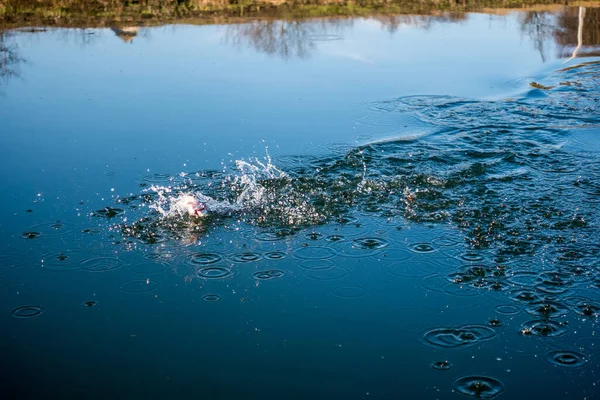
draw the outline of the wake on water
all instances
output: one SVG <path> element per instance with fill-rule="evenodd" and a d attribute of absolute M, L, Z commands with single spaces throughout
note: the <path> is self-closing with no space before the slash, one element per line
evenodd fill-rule
<path fill-rule="evenodd" d="M 517 100 L 482 101 L 438 96 L 412 96 L 378 103 L 373 109 L 375 114 L 404 113 L 439 128 L 426 137 L 410 140 L 374 142 L 323 158 L 304 156 L 298 162 L 281 160 L 285 168 L 275 166 L 268 154 L 264 159 L 237 160 L 233 172 L 205 171 L 179 175 L 153 184 L 138 195 L 118 199 L 118 205 L 128 205 L 127 216 L 113 228 L 127 238 L 148 243 L 205 234 L 209 229 L 232 222 L 258 226 L 297 229 L 344 219 L 358 212 L 389 219 L 394 218 L 421 223 L 449 223 L 464 230 L 467 242 L 473 247 L 496 248 L 498 252 L 530 252 L 530 248 L 575 237 L 582 242 L 593 241 L 591 233 L 598 224 L 597 199 L 600 189 L 597 181 L 598 153 L 581 150 L 573 151 L 563 145 L 573 129 L 596 129 L 599 123 L 597 109 L 599 102 L 597 64 L 585 64 L 552 74 L 547 78 L 560 82 L 553 88 L 545 89 L 546 98 L 523 96 Z M 98 217 L 120 217 L 120 212 L 108 208 L 97 212 Z M 200 204 L 206 209 L 197 214 L 195 204 Z M 561 84 L 568 79 L 579 84 Z"/>

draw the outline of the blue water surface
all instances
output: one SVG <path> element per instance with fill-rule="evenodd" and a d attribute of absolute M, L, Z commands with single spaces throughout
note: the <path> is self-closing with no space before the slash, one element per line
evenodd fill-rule
<path fill-rule="evenodd" d="M 531 30 L 531 15 L 524 12 L 454 16 L 399 16 L 393 23 L 385 17 L 290 21 L 256 21 L 235 25 L 131 27 L 132 35 L 118 37 L 118 29 L 47 29 L 33 33 L 15 29 L 4 36 L 19 54 L 16 76 L 6 77 L 0 83 L 0 167 L 3 191 L 0 206 L 0 340 L 4 360 L 0 375 L 3 398 L 116 398 L 455 399 L 469 395 L 481 398 L 596 398 L 598 389 L 600 286 L 599 243 L 600 165 L 598 60 L 590 44 L 569 60 L 577 45 L 577 30 L 567 44 L 556 38 L 577 20 L 577 7 L 542 13 L 547 31 Z M 184 195 L 206 204 L 207 216 L 189 217 Z M 584 29 L 597 19 L 597 9 L 587 8 Z"/>

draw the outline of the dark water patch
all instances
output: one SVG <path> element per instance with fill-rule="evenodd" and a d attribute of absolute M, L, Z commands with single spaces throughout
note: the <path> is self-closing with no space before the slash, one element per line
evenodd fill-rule
<path fill-rule="evenodd" d="M 215 264 L 223 260 L 223 258 L 220 254 L 214 253 L 210 253 L 198 252 L 200 253 L 195 253 L 189 256 L 186 261 L 187 264 L 193 266 L 201 266 Z"/>
<path fill-rule="evenodd" d="M 573 278 L 568 274 L 558 271 L 553 271 L 551 272 L 544 272 L 540 274 L 538 278 L 540 282 L 549 285 L 564 286 L 573 284 Z"/>
<path fill-rule="evenodd" d="M 253 272 L 252 276 L 254 279 L 263 281 L 266 280 L 270 280 L 278 278 L 285 276 L 285 272 L 281 270 L 265 270 L 261 271 Z"/>
<path fill-rule="evenodd" d="M 343 286 L 332 289 L 330 293 L 335 297 L 343 299 L 358 299 L 364 297 L 369 293 L 368 289 L 363 287 L 357 286 Z"/>
<path fill-rule="evenodd" d="M 327 269 L 316 269 L 306 270 L 300 275 L 309 279 L 319 281 L 333 281 L 342 280 L 348 277 L 350 272 L 347 268 L 337 266 Z"/>
<path fill-rule="evenodd" d="M 79 250 L 66 250 L 62 251 L 54 251 L 42 256 L 41 263 L 41 267 L 45 269 L 57 271 L 67 271 L 78 270 L 84 268 L 82 262 L 88 258 L 86 253 Z"/>
<path fill-rule="evenodd" d="M 595 271 L 592 266 L 577 265 L 569 264 L 567 265 L 562 265 L 559 267 L 559 271 L 569 276 L 576 282 L 588 282 L 593 276 Z"/>
<path fill-rule="evenodd" d="M 581 316 L 593 318 L 597 318 L 600 314 L 600 303 L 591 300 L 583 297 L 569 297 L 564 299 L 565 304 L 566 304 L 577 314 Z"/>
<path fill-rule="evenodd" d="M 155 245 L 179 247 L 194 243 L 199 238 L 205 235 L 211 223 L 210 217 L 197 218 L 193 218 L 177 215 L 164 217 L 151 213 L 152 214 L 142 216 L 136 220 L 130 218 L 133 222 L 126 224 L 120 224 L 112 227 L 113 231 L 118 232 L 128 241 L 140 242 L 147 245 Z"/>
<path fill-rule="evenodd" d="M 575 313 L 582 316 L 594 318 L 598 318 L 600 315 L 600 303 L 582 302 L 573 307 Z"/>
<path fill-rule="evenodd" d="M 222 279 L 230 277 L 233 275 L 233 271 L 229 268 L 216 266 L 212 266 L 210 267 L 206 267 L 199 269 L 196 273 L 197 276 L 204 279 Z"/>
<path fill-rule="evenodd" d="M 217 294 L 206 294 L 202 296 L 202 300 L 208 302 L 215 302 L 220 300 L 221 298 L 221 296 Z"/>
<path fill-rule="evenodd" d="M 42 236 L 42 234 L 41 232 L 31 231 L 26 231 L 21 234 L 21 238 L 26 239 L 36 239 Z"/>
<path fill-rule="evenodd" d="M 164 262 L 149 260 L 137 263 L 128 266 L 129 270 L 135 273 L 140 274 L 156 274 L 161 273 L 165 271 L 170 268 L 169 264 Z"/>
<path fill-rule="evenodd" d="M 544 337 L 552 337 L 561 336 L 565 334 L 567 330 L 564 325 L 560 323 L 555 321 L 543 320 L 534 320 L 525 322 L 521 326 L 521 334 L 526 335 L 532 335 Z"/>
<path fill-rule="evenodd" d="M 496 318 L 492 318 L 488 320 L 488 326 L 492 327 L 493 328 L 498 328 L 502 326 L 503 326 L 503 322 Z"/>
<path fill-rule="evenodd" d="M 292 254 L 297 258 L 305 260 L 320 260 L 333 258 L 337 253 L 332 249 L 327 247 L 313 246 L 307 246 L 296 249 Z"/>
<path fill-rule="evenodd" d="M 486 281 L 485 286 L 488 290 L 496 292 L 506 291 L 513 287 L 506 282 L 501 280 L 492 280 L 494 279 Z"/>
<path fill-rule="evenodd" d="M 97 210 L 92 213 L 92 216 L 97 217 L 110 219 L 120 215 L 124 213 L 124 210 L 120 208 L 112 207 L 106 207 L 101 209 Z"/>
<path fill-rule="evenodd" d="M 242 253 L 238 253 L 233 255 L 229 257 L 230 260 L 236 263 L 247 263 L 254 262 L 258 261 L 262 259 L 262 255 L 258 253 L 252 252 L 244 252 Z"/>
<path fill-rule="evenodd" d="M 488 277 L 492 275 L 492 268 L 484 265 L 470 265 L 462 267 L 462 271 L 452 273 L 447 275 L 448 279 L 451 283 L 468 283 L 480 279 Z"/>
<path fill-rule="evenodd" d="M 448 370 L 452 368 L 452 364 L 448 361 L 446 360 L 442 360 L 444 361 L 437 361 L 431 364 L 431 366 L 433 369 L 440 370 Z"/>
<path fill-rule="evenodd" d="M 480 289 L 485 289 L 493 291 L 503 291 L 509 289 L 510 285 L 502 279 L 505 274 L 504 266 L 494 266 L 470 264 L 471 265 L 462 266 L 460 271 L 451 273 L 446 275 L 446 279 L 451 283 L 463 286 L 469 286 Z"/>
<path fill-rule="evenodd" d="M 287 257 L 287 255 L 285 252 L 279 251 L 271 251 L 264 253 L 264 255 L 265 259 L 274 261 L 283 259 Z"/>
<path fill-rule="evenodd" d="M 118 258 L 108 257 L 97 257 L 93 258 L 86 259 L 81 262 L 83 269 L 93 272 L 107 272 L 115 270 L 121 268 L 124 264 L 123 260 Z"/>
<path fill-rule="evenodd" d="M 494 399 L 503 393 L 505 389 L 504 384 L 497 379 L 484 376 L 465 376 L 454 381 L 453 386 L 456 391 L 461 394 L 483 399 Z"/>
<path fill-rule="evenodd" d="M 25 305 L 16 308 L 11 311 L 12 316 L 16 318 L 23 319 L 32 318 L 40 316 L 44 313 L 44 309 L 42 307 L 33 305 Z"/>
<path fill-rule="evenodd" d="M 519 313 L 520 309 L 517 307 L 510 305 L 500 305 L 496 307 L 495 306 L 495 311 L 499 313 L 499 314 L 508 315 L 515 315 Z"/>
<path fill-rule="evenodd" d="M 552 364 L 560 367 L 573 368 L 580 368 L 586 365 L 589 361 L 587 357 L 579 352 L 566 350 L 557 350 L 546 353 L 545 358 L 548 362 Z"/>
<path fill-rule="evenodd" d="M 317 271 L 330 269 L 334 268 L 338 265 L 331 260 L 327 259 L 317 260 L 304 260 L 297 263 L 298 267 L 304 270 L 311 271 Z"/>
<path fill-rule="evenodd" d="M 525 308 L 526 312 L 532 315 L 545 318 L 554 318 L 564 316 L 568 313 L 568 309 L 558 302 L 545 300 L 540 301 L 531 303 Z"/>
<path fill-rule="evenodd" d="M 94 301 L 85 301 L 83 304 L 84 307 L 88 308 L 92 308 L 97 306 L 98 304 L 98 302 Z"/>
<path fill-rule="evenodd" d="M 493 338 L 496 334 L 494 330 L 482 325 L 464 325 L 466 326 L 436 328 L 428 331 L 423 334 L 421 338 L 424 343 L 434 347 L 450 348 L 469 347 Z"/>
<path fill-rule="evenodd" d="M 96 236 L 101 234 L 104 232 L 99 228 L 86 228 L 82 230 L 81 229 L 81 233 L 92 236 Z"/>
<path fill-rule="evenodd" d="M 568 288 L 574 283 L 572 276 L 561 272 L 554 271 L 552 272 L 544 272 L 538 275 L 538 283 L 534 285 L 535 289 L 542 292 L 550 294 L 561 294 L 567 292 Z"/>
<path fill-rule="evenodd" d="M 161 286 L 161 282 L 156 280 L 148 279 L 137 279 L 122 283 L 119 287 L 120 291 L 131 294 L 141 294 L 153 292 Z"/>

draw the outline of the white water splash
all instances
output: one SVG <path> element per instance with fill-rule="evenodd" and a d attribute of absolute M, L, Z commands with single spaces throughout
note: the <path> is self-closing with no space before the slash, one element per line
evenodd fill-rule
<path fill-rule="evenodd" d="M 157 195 L 156 200 L 148 206 L 165 218 L 201 217 L 211 214 L 227 214 L 265 205 L 267 201 L 266 190 L 259 181 L 267 179 L 281 179 L 288 176 L 273 164 L 268 153 L 264 162 L 255 157 L 247 160 L 235 160 L 235 169 L 237 173 L 227 176 L 221 183 L 231 193 L 236 193 L 236 200 L 232 202 L 225 200 L 219 200 L 197 191 L 193 191 L 187 186 L 167 186 L 153 185 L 146 190 Z M 203 205 L 205 209 L 200 213 L 196 211 L 199 205 Z"/>
<path fill-rule="evenodd" d="M 269 155 L 265 157 L 266 163 L 261 162 L 258 158 L 252 158 L 248 161 L 240 160 L 235 160 L 236 169 L 240 174 L 233 177 L 231 184 L 231 188 L 240 192 L 235 203 L 242 207 L 247 206 L 256 207 L 264 203 L 265 197 L 265 189 L 258 181 L 262 179 L 281 179 L 288 176 L 273 164 Z"/>

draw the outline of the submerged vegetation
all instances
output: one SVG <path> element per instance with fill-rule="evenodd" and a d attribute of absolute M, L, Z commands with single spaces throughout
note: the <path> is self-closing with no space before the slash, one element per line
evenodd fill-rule
<path fill-rule="evenodd" d="M 490 8 L 507 9 L 540 5 L 579 5 L 585 3 L 579 2 L 552 0 L 360 0 L 356 1 L 350 0 L 0 0 L 0 25 L 7 27 L 44 25 L 57 26 L 95 26 L 99 27 L 123 23 L 134 23 L 142 25 L 150 25 L 165 22 L 207 23 L 212 22 L 224 22 L 246 18 L 302 18 L 311 17 L 385 15 L 404 14 L 430 15 L 444 13 L 460 13 L 485 10 Z"/>

